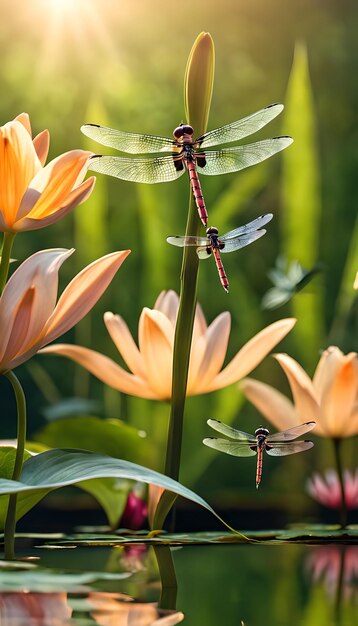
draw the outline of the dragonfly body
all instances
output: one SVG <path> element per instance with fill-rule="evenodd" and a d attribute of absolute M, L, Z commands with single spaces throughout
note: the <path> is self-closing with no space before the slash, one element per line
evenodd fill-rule
<path fill-rule="evenodd" d="M 229 284 L 221 257 L 221 253 L 232 252 L 248 245 L 265 234 L 266 230 L 261 227 L 265 225 L 272 219 L 273 214 L 266 214 L 257 218 L 251 222 L 235 229 L 221 236 L 219 236 L 217 227 L 209 227 L 206 231 L 206 237 L 188 236 L 173 236 L 167 238 L 167 242 L 178 247 L 192 246 L 196 246 L 198 255 L 200 259 L 206 259 L 213 255 L 217 268 L 221 285 L 227 293 L 229 289 Z"/>
<path fill-rule="evenodd" d="M 269 430 L 261 426 L 256 430 L 254 435 L 249 434 L 235 429 L 218 420 L 209 419 L 208 424 L 215 430 L 229 437 L 231 439 L 210 438 L 206 438 L 202 441 L 207 446 L 224 452 L 230 455 L 242 457 L 251 456 L 257 454 L 256 478 L 256 488 L 258 488 L 261 482 L 263 461 L 263 452 L 265 451 L 271 456 L 284 456 L 304 451 L 311 448 L 314 444 L 310 441 L 306 440 L 293 441 L 298 437 L 311 430 L 315 426 L 315 422 L 308 422 L 281 432 L 270 434 Z"/>
<path fill-rule="evenodd" d="M 201 222 L 206 226 L 208 218 L 198 174 L 217 175 L 235 172 L 260 162 L 290 145 L 293 140 L 285 136 L 268 139 L 250 144 L 208 151 L 208 148 L 239 140 L 258 131 L 278 115 L 284 109 L 282 104 L 273 104 L 242 119 L 206 133 L 199 138 L 193 139 L 194 131 L 190 125 L 182 124 L 174 130 L 174 140 L 166 137 L 129 133 L 93 124 L 87 124 L 81 127 L 83 133 L 102 144 L 126 153 L 138 155 L 167 152 L 165 156 L 131 158 L 116 156 L 94 155 L 90 160 L 89 169 L 107 174 L 124 180 L 151 184 L 171 181 L 181 176 L 187 170 Z"/>

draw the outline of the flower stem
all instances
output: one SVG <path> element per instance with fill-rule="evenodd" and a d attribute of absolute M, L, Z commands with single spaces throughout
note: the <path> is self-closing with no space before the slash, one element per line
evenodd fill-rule
<path fill-rule="evenodd" d="M 161 545 L 154 545 L 154 550 L 159 570 L 161 581 L 161 594 L 159 602 L 159 608 L 174 610 L 176 609 L 177 589 L 178 587 L 172 554 L 169 546 Z"/>
<path fill-rule="evenodd" d="M 12 385 L 16 400 L 18 421 L 17 432 L 17 445 L 14 468 L 12 476 L 12 480 L 18 480 L 21 474 L 23 463 L 26 434 L 26 402 L 24 393 L 21 385 L 15 374 L 11 371 L 4 373 Z M 4 531 L 4 548 L 6 560 L 13 560 L 15 556 L 14 547 L 15 539 L 16 517 L 17 494 L 12 494 L 9 498 L 8 510 L 7 512 Z"/>
<path fill-rule="evenodd" d="M 345 492 L 344 477 L 341 458 L 341 438 L 333 438 L 333 442 L 335 458 L 336 465 L 341 491 L 341 498 L 340 517 L 341 527 L 345 528 L 347 524 L 347 509 Z"/>
<path fill-rule="evenodd" d="M 14 240 L 16 233 L 8 232 L 4 232 L 1 252 L 0 271 L 0 296 L 4 288 L 7 280 L 9 269 L 10 260 L 11 252 Z"/>

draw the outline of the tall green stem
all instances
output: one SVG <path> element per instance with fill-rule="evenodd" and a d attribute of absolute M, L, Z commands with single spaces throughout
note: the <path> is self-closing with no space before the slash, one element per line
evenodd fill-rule
<path fill-rule="evenodd" d="M 161 594 L 159 602 L 159 607 L 163 609 L 176 610 L 177 588 L 178 590 L 176 575 L 171 551 L 169 546 L 163 545 L 154 545 L 154 550 L 159 570 L 161 581 Z"/>
<path fill-rule="evenodd" d="M 341 499 L 340 516 L 340 520 L 342 528 L 345 528 L 347 524 L 347 509 L 345 492 L 344 477 L 341 458 L 341 446 L 342 440 L 338 438 L 333 438 L 333 442 L 335 458 L 336 465 L 341 491 Z"/>
<path fill-rule="evenodd" d="M 12 385 L 15 396 L 17 409 L 17 445 L 14 468 L 12 476 L 12 480 L 19 480 L 21 473 L 23 464 L 26 435 L 26 402 L 24 393 L 21 384 L 13 372 L 10 371 L 4 374 L 8 379 Z M 9 497 L 8 509 L 5 524 L 4 537 L 5 560 L 13 560 L 15 556 L 14 547 L 15 539 L 17 495 L 14 494 Z"/>
<path fill-rule="evenodd" d="M 1 253 L 0 272 L 0 296 L 6 284 L 8 274 L 12 247 L 16 233 L 5 232 L 3 238 Z"/>

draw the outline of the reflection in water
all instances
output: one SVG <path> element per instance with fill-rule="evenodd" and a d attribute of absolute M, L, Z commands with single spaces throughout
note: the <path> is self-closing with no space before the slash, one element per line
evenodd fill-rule
<path fill-rule="evenodd" d="M 8 593 L 0 593 L 0 626 L 66 626 L 83 623 L 83 614 L 86 613 L 86 623 L 101 626 L 173 626 L 181 622 L 184 618 L 183 613 L 179 612 L 159 609 L 157 603 L 137 603 L 127 595 L 118 593 L 92 592 L 84 597 L 72 597 L 64 593 L 41 593 L 12 592 Z M 80 615 L 71 607 L 72 603 L 80 610 Z"/>
<path fill-rule="evenodd" d="M 342 546 L 331 545 L 314 548 L 309 554 L 306 561 L 307 569 L 314 583 L 323 582 L 328 597 L 334 602 L 351 601 L 358 602 L 358 546 Z"/>

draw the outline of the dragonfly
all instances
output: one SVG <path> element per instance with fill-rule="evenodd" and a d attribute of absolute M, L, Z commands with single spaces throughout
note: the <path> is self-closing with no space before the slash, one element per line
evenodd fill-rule
<path fill-rule="evenodd" d="M 250 144 L 207 151 L 208 148 L 237 141 L 258 131 L 276 117 L 283 109 L 283 104 L 272 104 L 242 119 L 206 133 L 195 139 L 193 126 L 183 123 L 173 130 L 174 139 L 144 134 L 129 133 L 95 124 L 86 124 L 81 127 L 81 131 L 90 138 L 101 144 L 125 153 L 141 155 L 165 152 L 169 154 L 152 157 L 129 158 L 124 156 L 94 155 L 90 158 L 89 169 L 116 177 L 123 180 L 142 183 L 160 183 L 175 180 L 187 171 L 199 215 L 203 225 L 207 226 L 208 216 L 198 174 L 217 175 L 235 172 L 263 161 L 291 144 L 293 139 L 287 136 L 275 137 Z"/>
<path fill-rule="evenodd" d="M 198 247 L 196 251 L 200 259 L 206 259 L 213 255 L 217 268 L 221 285 L 228 294 L 229 288 L 229 283 L 221 257 L 221 253 L 228 253 L 239 249 L 245 247 L 264 235 L 267 231 L 261 227 L 265 225 L 272 219 L 273 214 L 269 213 L 257 218 L 251 222 L 232 230 L 221 236 L 219 236 L 217 227 L 209 227 L 206 231 L 206 237 L 192 236 L 171 236 L 167 238 L 167 242 L 178 247 L 194 246 Z"/>
<path fill-rule="evenodd" d="M 323 268 L 322 264 L 318 263 L 309 270 L 304 269 L 297 260 L 292 261 L 286 269 L 286 260 L 280 255 L 276 261 L 275 267 L 269 270 L 268 275 L 274 286 L 267 291 L 262 300 L 262 309 L 275 309 L 290 301 L 292 297 L 300 291 L 314 278 L 317 273 L 321 272 Z"/>
<path fill-rule="evenodd" d="M 216 419 L 209 419 L 207 422 L 210 427 L 231 439 L 211 438 L 204 438 L 203 443 L 207 446 L 226 453 L 233 456 L 244 457 L 257 455 L 256 484 L 257 489 L 260 484 L 262 475 L 263 455 L 264 450 L 271 456 L 284 456 L 304 451 L 313 447 L 313 442 L 306 440 L 293 441 L 297 438 L 301 436 L 313 429 L 316 423 L 313 421 L 307 422 L 284 431 L 271 434 L 267 428 L 261 426 L 256 430 L 254 435 L 233 428 Z"/>

